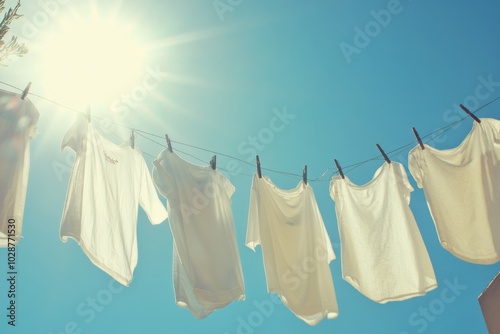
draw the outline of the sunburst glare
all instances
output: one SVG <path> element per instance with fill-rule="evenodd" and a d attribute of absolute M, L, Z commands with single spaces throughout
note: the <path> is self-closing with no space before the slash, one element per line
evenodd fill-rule
<path fill-rule="evenodd" d="M 126 24 L 113 17 L 100 17 L 96 15 L 90 18 L 83 19 L 78 17 L 61 21 L 58 31 L 52 34 L 45 45 L 43 65 L 45 78 L 50 78 L 47 90 L 54 96 L 64 96 L 66 100 L 80 106 L 103 102 L 113 98 L 139 80 L 145 65 L 145 49 L 137 39 L 135 35 L 135 27 L 130 24 Z"/>

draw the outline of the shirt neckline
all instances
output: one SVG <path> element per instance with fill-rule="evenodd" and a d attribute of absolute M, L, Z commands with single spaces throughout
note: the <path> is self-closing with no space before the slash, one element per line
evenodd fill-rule
<path fill-rule="evenodd" d="M 424 146 L 428 151 L 433 153 L 437 155 L 447 156 L 451 156 L 456 155 L 466 150 L 474 133 L 481 127 L 481 123 L 474 121 L 471 129 L 461 142 L 455 147 L 447 149 L 438 149 L 425 143 Z M 480 118 L 481 122 L 485 122 L 485 119 L 481 119 Z M 427 151 L 426 149 L 421 151 Z"/>
<path fill-rule="evenodd" d="M 385 169 L 390 168 L 392 164 L 396 163 L 398 163 L 393 161 L 394 162 L 389 163 L 385 162 L 377 169 L 372 177 L 369 181 L 364 184 L 360 185 L 356 184 L 349 179 L 346 175 L 344 175 L 346 183 L 350 186 L 357 189 L 365 189 L 370 188 L 376 184 L 382 177 L 385 173 Z"/>

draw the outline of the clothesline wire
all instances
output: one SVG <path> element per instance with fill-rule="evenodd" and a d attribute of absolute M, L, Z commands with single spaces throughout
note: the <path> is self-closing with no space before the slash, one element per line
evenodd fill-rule
<path fill-rule="evenodd" d="M 200 162 L 205 164 L 207 162 L 202 159 L 199 158 L 194 155 L 178 149 L 176 149 L 176 152 L 179 152 L 183 154 L 191 157 Z M 166 146 L 165 145 L 150 138 L 146 136 L 138 131 L 138 135 L 160 146 L 164 148 L 166 148 Z M 233 173 L 221 167 L 216 167 L 220 170 L 230 173 Z M 240 172 L 236 174 L 238 174 L 242 175 L 249 176 L 251 177 L 252 175 Z M 152 157 L 155 159 L 156 159 L 156 157 Z"/>
<path fill-rule="evenodd" d="M 423 143 L 427 143 L 433 140 L 436 133 L 440 133 L 438 134 L 441 135 L 452 129 L 456 125 L 462 122 L 467 119 L 470 119 L 470 116 L 466 115 L 458 120 L 436 130 L 424 136 L 420 136 Z M 384 159 L 379 155 L 361 162 L 346 166 L 342 168 L 345 173 L 349 172 L 367 163 L 375 160 L 379 160 Z M 386 152 L 387 156 L 390 157 L 398 156 L 402 152 L 406 151 L 410 147 L 414 146 L 417 141 L 413 141 L 405 145 L 397 148 L 391 151 Z M 500 96 L 479 107 L 474 111 L 471 112 L 475 114 L 484 108 L 499 100 L 500 100 Z M 332 175 L 339 174 L 334 172 Z M 430 137 L 432 138 L 425 140 L 423 140 Z"/>
<path fill-rule="evenodd" d="M 69 107 L 60 103 L 56 101 L 37 94 L 33 93 L 30 91 L 28 95 L 37 97 L 46 101 L 54 104 L 66 109 L 76 112 L 82 112 L 82 110 L 74 109 L 76 108 Z M 17 90 L 21 92 L 23 92 L 23 89 L 20 88 L 9 84 L 5 82 L 1 81 L 0 82 L 0 83 L 5 85 L 9 87 Z"/>
<path fill-rule="evenodd" d="M 118 123 L 108 119 L 92 115 L 91 117 L 97 119 L 104 120 L 113 124 L 136 132 L 143 137 L 165 148 L 165 145 L 149 138 L 147 136 L 163 139 L 165 137 L 153 133 Z M 180 145 L 211 153 L 238 161 L 247 165 L 254 167 L 254 164 L 237 157 L 212 150 L 174 140 L 170 142 Z M 428 134 L 421 137 L 422 143 L 427 143 L 431 141 L 436 133 L 442 135 L 466 119 L 470 118 L 470 116 L 465 116 L 460 119 L 450 124 L 435 130 Z M 328 167 L 321 176 L 313 179 L 308 179 L 309 182 L 328 182 L 335 175 L 339 174 L 336 167 Z M 369 162 L 383 159 L 378 155 L 366 160 L 342 167 L 344 173 L 350 172 L 364 165 Z M 388 157 L 393 157 L 398 155 L 418 142 L 413 141 L 412 142 L 394 149 L 386 153 Z M 29 95 L 34 96 L 69 110 L 82 113 L 82 111 L 64 105 L 53 100 L 29 91 Z M 302 178 L 303 175 L 261 167 L 261 169 L 267 171 L 295 178 Z M 474 110 L 470 112 L 475 113 L 497 101 L 500 100 L 500 96 Z M 189 156 L 204 163 L 204 161 L 194 155 L 180 150 L 176 147 L 176 151 Z M 23 90 L 0 80 L 0 83 L 22 92 Z M 142 152 L 146 155 L 154 159 L 156 157 L 146 152 Z M 327 179 L 323 179 L 329 171 L 333 171 Z M 251 176 L 252 175 L 239 172 L 236 174 Z M 218 167 L 218 169 L 228 172 L 228 170 Z M 111 132 L 121 140 L 123 140 L 113 132 Z M 424 139 L 432 137 L 425 142 Z"/>
<path fill-rule="evenodd" d="M 200 162 L 205 163 L 205 161 L 199 158 L 194 155 L 178 149 L 176 149 L 176 152 L 179 152 L 183 154 L 191 157 Z M 166 148 L 166 146 L 158 142 L 153 140 L 137 131 L 138 132 L 137 134 L 142 137 L 165 148 Z M 141 152 L 145 155 L 149 156 L 150 158 L 154 159 L 158 158 L 153 155 L 141 150 Z M 124 141 L 120 136 L 113 132 L 111 132 L 114 136 L 118 138 L 119 140 Z M 236 174 L 238 174 L 247 176 L 251 177 L 252 175 L 240 172 Z M 218 169 L 229 173 L 231 172 L 223 168 L 218 167 Z M 103 128 L 102 124 L 97 124 L 101 127 L 102 130 Z"/>
<path fill-rule="evenodd" d="M 135 132 L 145 138 L 163 147 L 167 147 L 163 144 L 152 140 L 145 135 L 161 139 L 165 139 L 166 137 L 155 134 L 139 129 L 127 126 L 122 124 L 116 123 L 110 120 L 96 116 L 91 117 L 98 119 L 105 120 L 116 125 Z M 212 150 L 181 142 L 173 140 L 170 141 L 173 143 L 197 149 L 203 151 L 226 157 L 235 160 L 253 167 L 256 165 L 254 164 L 239 158 L 226 154 Z M 283 171 L 279 171 L 268 168 L 263 167 L 260 169 L 272 172 L 295 178 L 296 177 L 302 177 L 302 175 L 292 173 Z M 204 161 L 192 155 L 185 152 L 179 151 L 185 154 L 191 156 L 200 161 L 204 163 Z M 238 174 L 247 175 L 249 174 L 239 173 Z M 176 148 L 176 152 L 180 150 Z M 220 169 L 229 172 L 229 171 L 219 168 Z M 309 181 L 313 181 L 312 179 Z"/>

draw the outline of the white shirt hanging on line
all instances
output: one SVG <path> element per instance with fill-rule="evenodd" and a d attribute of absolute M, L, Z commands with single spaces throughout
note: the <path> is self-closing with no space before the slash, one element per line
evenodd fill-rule
<path fill-rule="evenodd" d="M 455 148 L 444 150 L 439 150 L 428 145 L 423 150 L 418 146 L 409 151 L 409 168 L 419 187 L 423 189 L 442 246 L 451 253 L 462 260 L 479 264 L 492 264 L 500 261 L 500 121 L 493 119 L 485 118 L 479 123 L 474 121 L 472 129 L 459 146 Z"/>
<path fill-rule="evenodd" d="M 23 219 L 30 164 L 30 157 L 29 140 L 35 137 L 39 114 L 36 108 L 28 99 L 22 100 L 18 94 L 0 90 L 0 247 L 7 247 L 11 245 L 17 245 L 22 233 Z"/>
<path fill-rule="evenodd" d="M 206 318 L 210 313 L 227 305 L 232 301 L 245 299 L 244 283 L 231 206 L 231 197 L 236 189 L 218 170 L 214 170 L 209 166 L 194 165 L 182 159 L 174 152 L 163 150 L 153 164 L 153 180 L 159 191 L 167 200 L 167 208 L 170 226 L 174 241 L 173 252 L 173 277 L 175 297 L 178 306 L 185 307 L 198 319 Z"/>
<path fill-rule="evenodd" d="M 371 181 L 362 186 L 354 185 L 346 175 L 344 180 L 339 176 L 335 176 L 330 183 L 330 195 L 334 201 L 341 243 L 342 257 L 342 277 L 365 296 L 378 303 L 385 303 L 391 301 L 399 301 L 422 295 L 438 286 L 428 253 L 413 215 L 409 206 L 411 193 L 413 189 L 401 164 L 393 161 L 382 165 L 376 172 Z"/>
<path fill-rule="evenodd" d="M 260 178 L 255 174 L 252 182 L 247 232 L 246 245 L 254 251 L 257 245 L 261 244 L 268 292 L 278 294 L 285 305 L 299 318 L 310 325 L 316 325 L 325 317 L 331 319 L 338 316 L 338 309 L 332 276 L 330 271 L 329 264 L 335 257 L 330 241 L 311 186 L 301 181 L 295 189 L 283 190 L 275 186 L 269 178 L 264 176 Z"/>
<path fill-rule="evenodd" d="M 138 204 L 143 208 L 152 224 L 159 224 L 167 218 L 167 213 L 157 194 L 146 164 L 139 150 L 131 148 L 128 144 L 117 145 L 104 138 L 84 117 L 79 116 L 74 124 L 68 131 L 63 139 L 62 148 L 69 147 L 76 152 L 76 158 L 71 174 L 60 229 L 60 238 L 65 243 L 69 237 L 76 240 L 93 263 L 123 285 L 129 286 L 138 260 L 137 241 L 137 226 Z"/>

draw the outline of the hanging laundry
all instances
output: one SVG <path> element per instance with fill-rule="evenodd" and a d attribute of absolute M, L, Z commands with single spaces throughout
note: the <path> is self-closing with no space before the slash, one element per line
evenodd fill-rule
<path fill-rule="evenodd" d="M 167 200 L 167 208 L 170 226 L 174 241 L 173 250 L 173 279 L 176 305 L 187 308 L 196 318 L 203 319 L 214 311 L 222 308 L 235 300 L 245 300 L 244 283 L 231 206 L 231 197 L 236 189 L 219 171 L 208 166 L 194 165 L 182 159 L 174 152 L 163 150 L 153 163 L 153 180 L 159 191 Z"/>
<path fill-rule="evenodd" d="M 385 303 L 391 301 L 399 301 L 423 295 L 437 287 L 435 275 L 428 253 L 413 215 L 409 206 L 411 193 L 414 189 L 409 182 L 404 168 L 400 163 L 392 161 L 391 163 L 384 163 L 376 172 L 371 181 L 361 187 L 352 183 L 346 175 L 344 179 L 335 175 L 330 184 L 330 196 L 334 200 L 342 251 L 342 274 L 344 279 L 365 296 L 378 303 Z"/>
<path fill-rule="evenodd" d="M 138 203 L 143 208 L 152 224 L 159 224 L 167 218 L 167 213 L 157 194 L 146 164 L 140 151 L 132 148 L 126 144 L 116 145 L 100 135 L 91 123 L 80 115 L 74 124 L 68 131 L 63 139 L 62 148 L 68 147 L 76 152 L 76 158 L 71 174 L 60 229 L 60 238 L 65 243 L 69 237 L 76 240 L 93 263 L 123 285 L 129 286 L 138 260 L 137 243 L 137 227 Z"/>
<path fill-rule="evenodd" d="M 451 149 L 441 150 L 425 145 L 425 150 L 418 146 L 409 151 L 409 168 L 419 187 L 423 189 L 442 246 L 451 253 L 462 260 L 479 264 L 492 264 L 500 261 L 500 121 L 494 119 L 484 118 L 478 122 L 474 122 L 472 129 L 459 146 Z"/>
<path fill-rule="evenodd" d="M 261 244 L 268 292 L 278 294 L 284 304 L 300 319 L 310 325 L 316 325 L 325 317 L 331 319 L 338 316 L 338 309 L 332 276 L 329 266 L 330 262 L 336 258 L 314 195 L 313 188 L 302 181 L 293 189 L 283 190 L 275 186 L 269 178 L 264 176 L 260 179 L 256 173 L 253 177 L 250 198 L 250 203 L 246 241 L 246 245 L 254 251 L 257 245 Z"/>
<path fill-rule="evenodd" d="M 29 140 L 35 137 L 39 114 L 32 102 L 27 99 L 23 101 L 18 94 L 0 90 L 0 247 L 7 247 L 11 245 L 17 245 L 22 233 L 23 219 L 30 164 L 30 157 Z"/>

